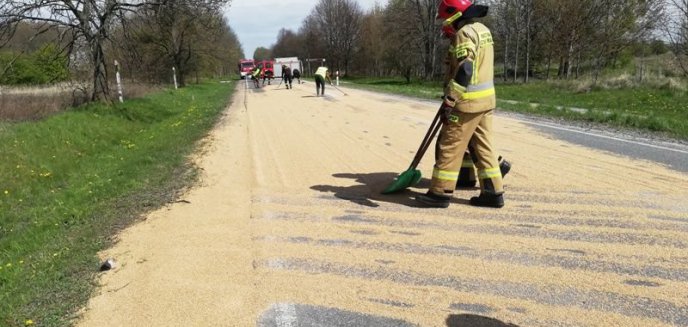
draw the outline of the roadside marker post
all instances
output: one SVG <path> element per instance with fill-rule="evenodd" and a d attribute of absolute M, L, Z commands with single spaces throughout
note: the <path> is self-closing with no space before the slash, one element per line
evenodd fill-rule
<path fill-rule="evenodd" d="M 176 75 L 176 68 L 174 67 L 172 67 L 173 73 L 173 78 L 175 89 L 176 91 L 178 88 L 178 87 Z"/>
<path fill-rule="evenodd" d="M 116 80 L 118 92 L 118 98 L 120 103 L 123 103 L 123 94 L 121 82 L 121 78 L 120 74 L 119 65 L 117 60 L 114 61 L 114 62 L 116 74 Z"/>
<path fill-rule="evenodd" d="M 340 85 L 339 80 L 339 71 L 336 71 L 335 76 L 336 74 L 336 85 L 338 86 Z"/>

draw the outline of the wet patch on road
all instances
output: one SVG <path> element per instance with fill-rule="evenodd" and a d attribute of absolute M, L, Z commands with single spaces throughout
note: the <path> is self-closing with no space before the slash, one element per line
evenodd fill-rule
<path fill-rule="evenodd" d="M 625 279 L 624 284 L 635 286 L 655 287 L 663 286 L 662 285 L 662 284 L 650 281 L 638 280 L 626 280 Z"/>
<path fill-rule="evenodd" d="M 454 276 L 424 274 L 410 271 L 391 270 L 381 266 L 375 268 L 350 265 L 340 263 L 292 258 L 268 259 L 263 265 L 270 268 L 291 271 L 299 271 L 314 274 L 325 274 L 370 280 L 383 280 L 408 285 L 428 287 L 444 287 L 455 291 L 496 296 L 512 299 L 534 301 L 541 304 L 566 307 L 575 307 L 587 310 L 598 310 L 612 312 L 631 317 L 639 317 L 655 319 L 674 325 L 688 325 L 688 307 L 680 306 L 667 301 L 638 296 L 633 296 L 605 291 L 589 290 L 580 289 L 567 286 L 543 285 L 503 281 L 462 278 Z M 279 264 L 272 264 L 276 259 Z"/>
<path fill-rule="evenodd" d="M 418 236 L 423 234 L 416 232 L 402 231 L 396 230 L 392 230 L 391 233 L 396 234 L 404 235 L 409 236 Z"/>
<path fill-rule="evenodd" d="M 411 308 L 415 307 L 415 305 L 397 301 L 383 299 L 367 298 L 365 300 L 376 303 L 378 303 L 390 306 L 404 308 Z"/>
<path fill-rule="evenodd" d="M 461 311 L 482 314 L 488 314 L 495 311 L 492 307 L 485 305 L 481 304 L 459 303 L 452 303 L 449 308 L 452 310 L 457 310 Z"/>
<path fill-rule="evenodd" d="M 557 252 L 563 252 L 575 254 L 580 255 L 586 255 L 586 252 L 581 250 L 571 249 L 555 249 L 547 248 L 547 250 Z"/>
<path fill-rule="evenodd" d="M 376 231 L 370 230 L 350 230 L 351 233 L 363 235 L 379 235 L 380 233 Z"/>
<path fill-rule="evenodd" d="M 667 216 L 655 215 L 648 215 L 647 218 L 650 219 L 666 221 L 676 222 L 688 224 L 688 219 L 679 218 Z"/>
<path fill-rule="evenodd" d="M 584 270 L 598 272 L 611 273 L 649 278 L 660 278 L 666 280 L 688 282 L 688 269 L 670 268 L 655 266 L 635 266 L 613 261 L 593 260 L 587 260 L 582 257 L 587 254 L 583 251 L 572 249 L 546 249 L 552 251 L 570 253 L 576 256 L 548 255 L 542 255 L 511 251 L 481 250 L 465 246 L 449 246 L 445 245 L 437 246 L 403 243 L 369 242 L 346 240 L 321 240 L 304 237 L 281 238 L 273 237 L 268 241 L 275 242 L 286 242 L 310 245 L 344 247 L 369 250 L 419 254 L 444 255 L 495 262 L 503 262 L 532 267 L 557 267 L 569 270 Z"/>
<path fill-rule="evenodd" d="M 336 308 L 303 304 L 281 303 L 276 303 L 262 313 L 257 323 L 257 327 L 314 327 L 319 326 L 338 327 L 357 326 L 380 327 L 404 327 L 419 326 L 402 320 L 363 313 L 350 311 Z"/>
<path fill-rule="evenodd" d="M 344 216 L 340 216 L 332 218 L 332 219 L 338 221 L 357 222 L 374 223 L 378 221 L 376 219 L 368 218 L 363 217 L 359 215 L 346 215 Z"/>

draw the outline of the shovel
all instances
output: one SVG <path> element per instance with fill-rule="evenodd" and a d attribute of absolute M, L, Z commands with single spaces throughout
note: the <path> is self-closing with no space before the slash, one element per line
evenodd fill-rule
<path fill-rule="evenodd" d="M 440 118 L 442 111 L 442 107 L 440 107 L 421 144 L 411 164 L 408 169 L 395 178 L 395 180 L 380 193 L 387 194 L 394 193 L 415 185 L 421 180 L 421 174 L 420 170 L 416 169 L 429 146 L 442 125 Z"/>

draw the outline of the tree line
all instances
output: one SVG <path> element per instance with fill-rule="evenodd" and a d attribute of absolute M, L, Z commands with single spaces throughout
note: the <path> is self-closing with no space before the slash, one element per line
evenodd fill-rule
<path fill-rule="evenodd" d="M 172 66 L 176 71 L 179 84 L 184 87 L 189 77 L 228 75 L 234 72 L 236 62 L 244 56 L 237 36 L 223 16 L 223 10 L 232 0 L 38 0 L 34 1 L 4 0 L 0 5 L 0 59 L 5 58 L 0 64 L 0 79 L 17 68 L 16 63 L 36 52 L 32 40 L 42 39 L 42 46 L 54 50 L 50 53 L 56 58 L 66 59 L 73 74 L 90 81 L 90 98 L 94 100 L 109 99 L 111 95 L 110 85 L 114 71 L 114 60 L 119 62 L 125 76 L 141 81 L 157 83 L 172 81 Z"/>
<path fill-rule="evenodd" d="M 497 73 L 504 81 L 527 83 L 533 76 L 543 79 L 574 79 L 586 75 L 597 79 L 605 69 L 619 66 L 637 55 L 660 54 L 671 50 L 683 69 L 682 74 L 688 77 L 688 0 L 661 0 L 657 1 L 637 0 L 620 1 L 616 0 L 493 0 L 475 2 L 491 6 L 489 14 L 483 21 L 492 31 L 495 42 Z M 438 78 L 442 73 L 448 44 L 440 36 L 441 21 L 435 20 L 439 0 L 390 0 L 367 11 L 362 10 L 356 0 L 319 0 L 297 30 L 282 29 L 278 32 L 276 43 L 269 48 L 259 48 L 254 55 L 258 57 L 275 57 L 326 58 L 329 66 L 347 75 L 384 76 L 399 76 L 429 80 Z"/>

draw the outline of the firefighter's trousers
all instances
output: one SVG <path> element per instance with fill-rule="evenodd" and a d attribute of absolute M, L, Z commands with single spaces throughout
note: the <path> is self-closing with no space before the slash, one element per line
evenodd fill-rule
<path fill-rule="evenodd" d="M 502 178 L 496 154 L 492 144 L 492 128 L 493 110 L 477 113 L 464 113 L 454 109 L 449 120 L 442 127 L 438 141 L 438 151 L 431 184 L 430 191 L 438 195 L 447 195 L 454 192 L 461 168 L 468 157 L 464 157 L 466 150 L 470 143 L 474 163 L 478 170 L 478 176 L 482 193 L 497 195 L 504 193 Z"/>
<path fill-rule="evenodd" d="M 464 152 L 462 164 L 459 173 L 458 185 L 473 185 L 477 179 L 475 169 L 474 160 L 478 161 L 471 155 L 471 142 L 469 142 L 468 149 Z M 435 152 L 435 160 L 437 161 L 439 157 L 441 150 L 440 152 L 441 137 L 439 137 L 436 143 Z M 472 152 L 475 152 L 474 149 Z"/>

